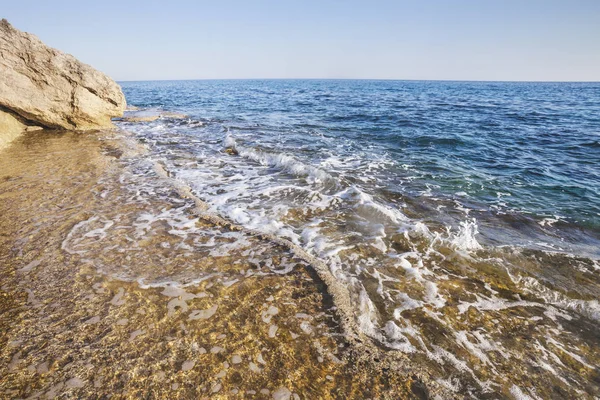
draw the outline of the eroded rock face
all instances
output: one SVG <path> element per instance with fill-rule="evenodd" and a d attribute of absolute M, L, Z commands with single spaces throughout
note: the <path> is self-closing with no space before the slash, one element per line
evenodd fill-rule
<path fill-rule="evenodd" d="M 0 104 L 3 113 L 12 115 L 23 124 L 50 128 L 86 130 L 113 126 L 110 118 L 122 116 L 126 105 L 124 96 L 119 85 L 102 73 L 79 61 L 74 57 L 47 46 L 34 35 L 17 30 L 4 19 L 0 23 Z M 0 121 L 0 137 L 10 130 Z"/>

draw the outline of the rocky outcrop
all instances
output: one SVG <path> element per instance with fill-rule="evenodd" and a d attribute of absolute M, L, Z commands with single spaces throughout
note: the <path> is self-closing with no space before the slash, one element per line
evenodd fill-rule
<path fill-rule="evenodd" d="M 29 126 L 37 126 L 45 128 L 82 130 L 103 128 L 112 126 L 111 118 L 122 116 L 126 105 L 124 96 L 119 85 L 102 73 L 79 61 L 74 57 L 47 46 L 34 35 L 17 30 L 3 19 L 0 24 L 0 144 L 19 129 L 24 130 Z"/>

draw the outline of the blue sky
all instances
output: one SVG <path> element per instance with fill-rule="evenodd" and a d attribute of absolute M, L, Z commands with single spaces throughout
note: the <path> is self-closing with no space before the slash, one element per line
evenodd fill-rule
<path fill-rule="evenodd" d="M 198 1 L 62 1 L 0 0 L 0 17 L 7 18 L 15 27 L 35 34 L 50 45 L 70 53 L 119 80 L 246 78 L 356 78 L 399 79 L 600 81 L 600 0 L 517 0 L 327 1 L 298 0 Z"/>

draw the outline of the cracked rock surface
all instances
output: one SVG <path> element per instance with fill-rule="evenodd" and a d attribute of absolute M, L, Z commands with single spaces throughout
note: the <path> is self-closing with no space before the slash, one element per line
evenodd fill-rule
<path fill-rule="evenodd" d="M 122 116 L 126 105 L 126 101 L 119 85 L 106 75 L 79 61 L 74 57 L 46 45 L 34 35 L 14 29 L 4 18 L 0 23 L 0 111 L 4 116 L 0 120 L 0 144 L 18 131 L 31 130 L 26 127 L 36 126 L 44 128 L 85 130 L 112 127 L 111 118 Z M 10 119 L 11 124 L 1 123 Z"/>

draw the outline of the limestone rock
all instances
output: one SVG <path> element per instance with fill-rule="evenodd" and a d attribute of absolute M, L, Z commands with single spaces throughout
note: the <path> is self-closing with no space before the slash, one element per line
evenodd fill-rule
<path fill-rule="evenodd" d="M 12 114 L 13 118 L 30 124 L 48 128 L 84 130 L 112 127 L 111 117 L 122 117 L 126 104 L 124 96 L 119 85 L 102 73 L 79 61 L 74 57 L 47 46 L 34 35 L 17 30 L 4 19 L 0 21 L 0 105 L 5 114 Z M 7 135 L 9 128 L 0 122 L 0 136 Z M 11 118 L 10 129 L 15 129 L 15 123 Z M 7 124 L 10 117 L 3 116 L 2 120 Z"/>
<path fill-rule="evenodd" d="M 135 116 L 129 115 L 130 116 L 126 115 L 121 118 L 118 119 L 118 121 L 129 122 L 151 122 L 156 120 L 160 118 L 160 115 Z"/>
<path fill-rule="evenodd" d="M 0 149 L 1 149 L 23 132 L 42 129 L 41 127 L 27 124 L 23 119 L 5 110 L 0 107 Z"/>

